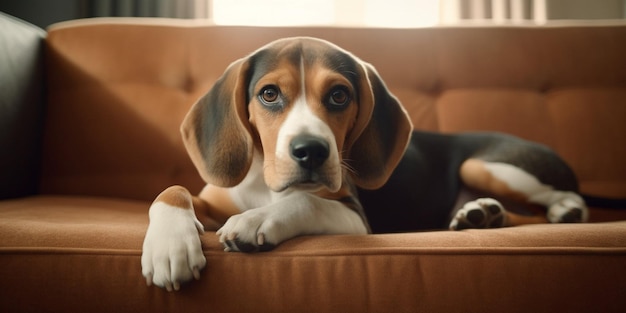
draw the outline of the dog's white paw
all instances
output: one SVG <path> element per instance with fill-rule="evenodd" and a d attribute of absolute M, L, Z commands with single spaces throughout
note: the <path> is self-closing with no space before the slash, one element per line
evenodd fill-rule
<path fill-rule="evenodd" d="M 153 284 L 168 290 L 179 290 L 181 284 L 194 278 L 199 279 L 201 270 L 206 266 L 206 259 L 202 250 L 199 234 L 204 232 L 203 226 L 197 219 L 192 209 L 185 209 L 172 206 L 162 202 L 154 202 L 150 209 L 150 223 L 144 241 L 141 261 L 142 265 L 142 273 L 149 285 Z"/>
<path fill-rule="evenodd" d="M 584 203 L 584 201 L 579 196 L 575 195 L 570 197 L 565 198 L 552 205 L 548 208 L 548 212 L 547 216 L 548 220 L 552 223 L 575 223 L 586 222 L 588 219 L 588 209 Z"/>
<path fill-rule="evenodd" d="M 217 232 L 220 238 L 220 242 L 224 245 L 226 251 L 254 252 L 261 251 L 267 251 L 272 249 L 281 242 L 289 238 L 286 234 L 290 226 L 281 221 L 278 214 L 273 214 L 272 209 L 265 207 L 249 210 L 231 217 L 227 221 Z"/>
<path fill-rule="evenodd" d="M 474 229 L 497 228 L 505 226 L 506 222 L 506 212 L 501 203 L 494 199 L 490 198 L 482 198 L 466 203 L 456 214 L 448 226 L 450 230 Z"/>
<path fill-rule="evenodd" d="M 230 217 L 221 229 L 217 231 L 220 241 L 224 246 L 226 251 L 254 252 L 270 250 L 284 241 L 300 235 L 329 234 L 367 234 L 367 228 L 359 213 L 349 208 L 340 202 L 321 198 L 306 192 L 294 192 L 268 205 L 251 209 Z"/>

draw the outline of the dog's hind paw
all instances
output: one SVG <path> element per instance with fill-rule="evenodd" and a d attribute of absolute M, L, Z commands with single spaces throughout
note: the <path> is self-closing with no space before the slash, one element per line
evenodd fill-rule
<path fill-rule="evenodd" d="M 574 223 L 587 222 L 589 213 L 583 199 L 573 193 L 569 193 L 567 198 L 551 205 L 548 210 L 547 218 L 552 223 Z"/>
<path fill-rule="evenodd" d="M 494 228 L 506 226 L 506 212 L 501 203 L 494 199 L 490 198 L 481 198 L 467 203 L 456 213 L 449 225 L 449 230 L 477 229 Z"/>

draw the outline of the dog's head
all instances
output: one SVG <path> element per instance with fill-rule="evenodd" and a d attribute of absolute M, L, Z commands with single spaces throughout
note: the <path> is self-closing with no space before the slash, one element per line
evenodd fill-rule
<path fill-rule="evenodd" d="M 268 186 L 276 192 L 289 188 L 318 190 L 324 187 L 333 193 L 341 188 L 345 175 L 351 175 L 354 182 L 362 188 L 373 189 L 380 187 L 386 182 L 402 156 L 407 145 L 412 127 L 406 113 L 395 97 L 391 95 L 373 67 L 331 43 L 317 39 L 300 37 L 278 40 L 231 64 L 212 89 L 193 106 L 185 119 L 181 128 L 185 145 L 202 178 L 209 183 L 225 187 L 237 185 L 242 181 L 250 168 L 255 149 L 263 155 L 263 175 Z"/>

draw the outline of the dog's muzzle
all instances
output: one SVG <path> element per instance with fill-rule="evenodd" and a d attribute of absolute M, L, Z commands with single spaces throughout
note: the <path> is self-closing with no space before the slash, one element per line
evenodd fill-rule
<path fill-rule="evenodd" d="M 292 139 L 290 146 L 290 157 L 303 169 L 309 171 L 313 171 L 322 166 L 329 156 L 330 152 L 328 143 L 324 139 L 309 135 L 301 135 Z"/>
<path fill-rule="evenodd" d="M 289 154 L 295 165 L 284 185 L 277 190 L 283 190 L 287 188 L 292 188 L 309 191 L 314 191 L 325 187 L 331 190 L 336 190 L 340 184 L 337 180 L 336 173 L 330 161 L 331 155 L 331 149 L 327 140 L 311 135 L 306 134 L 294 137 L 291 141 L 289 147 Z"/>

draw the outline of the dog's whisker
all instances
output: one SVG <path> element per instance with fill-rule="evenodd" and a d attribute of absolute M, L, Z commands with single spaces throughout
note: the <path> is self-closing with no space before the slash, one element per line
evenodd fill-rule
<path fill-rule="evenodd" d="M 342 160 L 341 165 L 341 167 L 347 171 L 348 172 L 353 174 L 357 174 L 356 170 L 353 166 L 348 163 L 350 161 L 348 160 Z"/>
<path fill-rule="evenodd" d="M 357 174 L 357 172 L 355 168 L 350 164 L 350 162 L 354 161 L 350 159 L 345 157 L 341 157 L 340 166 L 348 172 L 353 174 Z M 343 156 L 348 154 L 348 151 L 344 150 L 342 150 L 340 155 L 342 155 Z"/>

